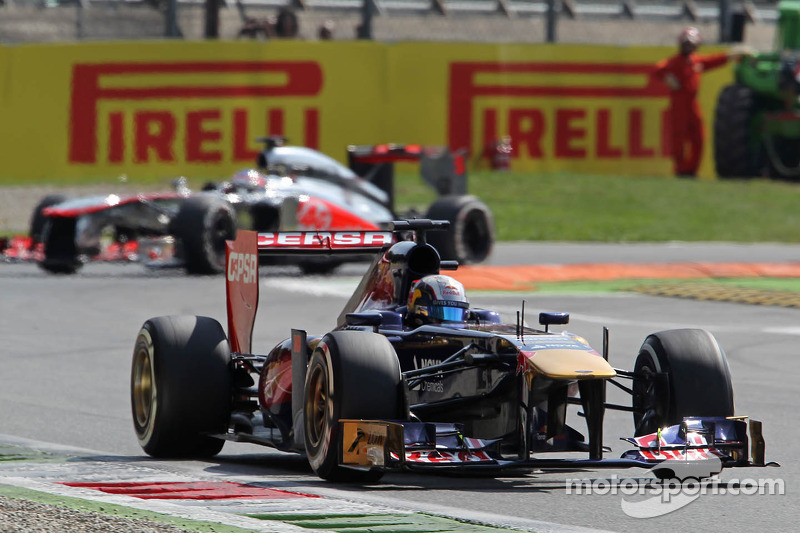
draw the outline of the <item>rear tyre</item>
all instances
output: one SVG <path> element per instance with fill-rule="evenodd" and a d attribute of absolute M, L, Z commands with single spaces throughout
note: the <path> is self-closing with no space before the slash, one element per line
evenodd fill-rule
<path fill-rule="evenodd" d="M 340 419 L 376 419 L 389 420 L 401 418 L 400 384 L 402 379 L 398 359 L 392 346 L 384 335 L 363 331 L 335 331 L 324 336 L 310 358 L 304 388 L 304 427 L 306 453 L 312 468 L 321 478 L 331 481 L 346 481 L 375 482 L 383 475 L 377 471 L 362 471 L 345 468 L 339 465 L 340 449 Z"/>
<path fill-rule="evenodd" d="M 232 389 L 229 365 L 231 358 L 228 342 L 220 324 L 214 319 L 198 316 L 167 316 L 152 318 L 145 322 L 136 340 L 133 356 L 131 376 L 131 400 L 134 428 L 140 444 L 145 452 L 154 457 L 212 457 L 222 449 L 225 440 L 209 437 L 206 433 L 222 433 L 226 431 L 231 407 Z"/>
<path fill-rule="evenodd" d="M 699 329 L 680 329 L 663 331 L 649 335 L 641 347 L 635 363 L 634 371 L 637 375 L 650 376 L 663 372 L 667 374 L 667 383 L 660 386 L 656 379 L 634 378 L 633 387 L 633 400 L 635 435 L 640 436 L 655 432 L 658 428 L 678 424 L 687 416 L 732 416 L 734 412 L 733 390 L 729 368 L 725 354 L 714 337 L 708 331 Z"/>
<path fill-rule="evenodd" d="M 761 174 L 763 165 L 760 144 L 753 129 L 754 120 L 757 109 L 756 93 L 751 89 L 743 85 L 735 84 L 724 87 L 719 96 L 715 110 L 714 127 L 714 159 L 718 178 L 750 178 Z"/>
<path fill-rule="evenodd" d="M 446 232 L 442 231 L 427 232 L 427 242 L 434 246 L 443 260 L 456 260 L 461 264 L 471 264 L 483 262 L 491 253 L 495 239 L 495 232 L 493 216 L 490 210 L 484 203 L 474 196 L 468 195 L 447 195 L 440 198 L 431 205 L 426 216 L 430 219 L 437 220 L 446 220 L 450 221 L 450 227 Z"/>
<path fill-rule="evenodd" d="M 182 244 L 186 271 L 191 274 L 218 274 L 225 270 L 225 241 L 235 239 L 237 231 L 236 217 L 232 206 L 222 199 L 211 195 L 196 195 L 185 200 L 171 225 L 171 233 L 179 239 Z"/>

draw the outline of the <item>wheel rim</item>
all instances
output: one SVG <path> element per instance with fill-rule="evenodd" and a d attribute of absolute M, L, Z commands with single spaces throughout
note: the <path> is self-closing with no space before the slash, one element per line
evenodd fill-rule
<path fill-rule="evenodd" d="M 651 433 L 657 429 L 663 417 L 664 410 L 659 397 L 654 377 L 658 369 L 650 354 L 643 353 L 635 366 L 635 373 L 640 374 L 644 377 L 633 382 L 633 401 L 635 432 L 636 436 Z"/>
<path fill-rule="evenodd" d="M 150 355 L 148 351 L 144 346 L 137 350 L 133 368 L 133 409 L 136 424 L 143 434 L 149 426 L 151 421 L 153 412 L 155 385 Z"/>
<path fill-rule="evenodd" d="M 327 374 L 321 365 L 316 365 L 311 371 L 309 378 L 308 394 L 306 400 L 305 412 L 307 437 L 312 446 L 317 447 L 321 444 L 326 431 L 327 419 L 326 415 L 330 399 L 327 387 Z"/>

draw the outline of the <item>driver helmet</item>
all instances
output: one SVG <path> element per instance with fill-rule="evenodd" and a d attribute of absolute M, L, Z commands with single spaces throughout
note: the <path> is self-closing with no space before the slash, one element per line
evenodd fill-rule
<path fill-rule="evenodd" d="M 247 169 L 243 170 L 240 170 L 231 177 L 230 182 L 231 187 L 235 190 L 255 191 L 266 187 L 268 181 L 265 175 L 257 170 L 253 169 Z"/>
<path fill-rule="evenodd" d="M 415 282 L 410 291 L 407 307 L 408 316 L 411 321 L 417 323 L 465 323 L 469 309 L 469 305 L 463 285 L 453 278 L 443 275 L 428 275 Z"/>

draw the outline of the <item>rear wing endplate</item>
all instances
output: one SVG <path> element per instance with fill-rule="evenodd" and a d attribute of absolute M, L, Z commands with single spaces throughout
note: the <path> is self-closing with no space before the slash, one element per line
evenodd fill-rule
<path fill-rule="evenodd" d="M 228 323 L 228 335 L 231 346 L 231 351 L 237 353 L 251 353 L 252 335 L 259 298 L 258 265 L 257 236 L 256 232 L 243 230 L 239 230 L 235 241 L 226 241 L 226 292 Z"/>
<path fill-rule="evenodd" d="M 299 231 L 260 233 L 239 229 L 235 240 L 226 242 L 226 291 L 228 322 L 228 334 L 232 352 L 247 354 L 251 353 L 252 334 L 259 300 L 258 259 L 260 255 L 285 254 L 376 254 L 401 240 L 409 240 L 413 237 L 419 243 L 425 243 L 425 232 L 446 230 L 449 226 L 449 221 L 422 219 L 393 221 L 390 225 L 392 229 L 387 231 Z"/>

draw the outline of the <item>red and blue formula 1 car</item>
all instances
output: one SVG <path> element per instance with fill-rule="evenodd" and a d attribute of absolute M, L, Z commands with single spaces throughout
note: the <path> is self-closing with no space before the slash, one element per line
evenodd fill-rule
<path fill-rule="evenodd" d="M 724 352 L 709 332 L 697 329 L 668 330 L 647 335 L 631 372 L 614 368 L 608 361 L 607 329 L 600 354 L 581 337 L 549 328 L 569 322 L 567 313 L 540 313 L 541 330 L 524 326 L 524 308 L 516 323 L 503 323 L 496 311 L 471 307 L 460 282 L 442 273 L 458 267 L 454 261 L 443 260 L 427 239 L 435 230 L 446 230 L 447 221 L 418 220 L 393 222 L 393 231 L 256 233 L 240 231 L 236 242 L 227 242 L 227 333 L 215 319 L 198 316 L 161 316 L 145 321 L 135 342 L 131 379 L 132 414 L 136 433 L 144 452 L 156 457 L 214 456 L 227 440 L 256 443 L 306 455 L 314 471 L 325 480 L 376 481 L 385 471 L 502 471 L 506 469 L 651 468 L 665 476 L 682 475 L 674 465 L 699 465 L 707 477 L 726 467 L 765 465 L 760 423 L 735 416 L 731 378 Z M 322 334 L 295 330 L 266 353 L 253 350 L 251 342 L 259 296 L 258 259 L 275 254 L 362 254 L 372 250 L 375 260 L 339 316 L 337 328 Z M 631 450 L 617 458 L 604 458 L 603 419 L 608 409 L 633 411 Z M 566 423 L 567 408 L 579 404 L 586 421 L 587 438 Z M 631 405 L 611 405 L 605 400 L 608 383 L 631 394 Z M 563 452 L 585 452 L 578 460 Z M 414 240 L 398 240 L 413 231 Z"/>
<path fill-rule="evenodd" d="M 59 273 L 73 273 L 89 260 L 140 260 L 149 266 L 184 267 L 188 273 L 207 274 L 223 272 L 226 240 L 235 238 L 237 228 L 265 232 L 284 230 L 385 230 L 397 216 L 394 203 L 393 163 L 399 161 L 419 162 L 423 179 L 438 191 L 440 196 L 427 210 L 426 216 L 451 220 L 451 230 L 437 237 L 439 249 L 449 258 L 466 263 L 482 262 L 490 255 L 494 241 L 494 220 L 488 207 L 477 198 L 466 194 L 466 173 L 462 157 L 447 150 L 410 145 L 351 146 L 347 149 L 351 169 L 314 149 L 284 145 L 284 138 L 265 138 L 266 148 L 258 155 L 257 168 L 243 170 L 220 184 L 207 184 L 203 191 L 191 192 L 183 180 L 177 180 L 173 191 L 130 195 L 110 195 L 71 199 L 56 195 L 45 197 L 33 212 L 29 237 L 14 239 L 4 246 L 6 259 L 35 259 L 44 270 Z M 326 273 L 339 265 L 343 258 L 306 257 L 295 261 L 306 272 Z"/>

